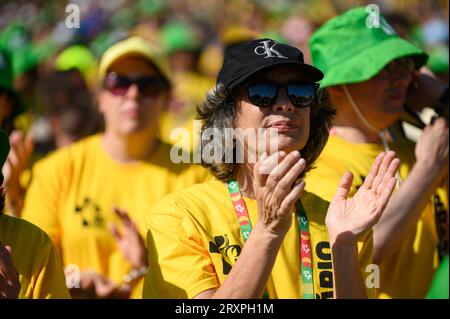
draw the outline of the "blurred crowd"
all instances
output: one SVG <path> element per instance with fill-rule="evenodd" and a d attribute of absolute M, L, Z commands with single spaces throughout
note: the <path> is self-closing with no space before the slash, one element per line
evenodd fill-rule
<path fill-rule="evenodd" d="M 160 130 L 163 139 L 169 142 L 171 128 L 182 126 L 192 130 L 192 118 L 196 105 L 200 104 L 207 90 L 212 87 L 223 58 L 222 48 L 259 36 L 267 36 L 280 42 L 294 45 L 304 52 L 306 62 L 310 62 L 308 46 L 309 35 L 326 20 L 358 5 L 376 4 L 399 34 L 425 50 L 430 56 L 428 66 L 443 82 L 448 83 L 448 1 L 358 1 L 354 0 L 316 1 L 307 0 L 301 1 L 284 0 L 264 1 L 223 0 L 179 1 L 146 0 L 72 1 L 41 1 L 3 1 L 0 5 L 0 46 L 13 55 L 11 83 L 2 83 L 2 89 L 12 87 L 15 93 L 10 104 L 3 102 L 0 117 L 1 127 L 10 134 L 15 127 L 25 132 L 33 132 L 35 145 L 34 153 L 40 155 L 102 129 L 101 119 L 98 115 L 91 93 L 96 89 L 96 66 L 98 59 L 106 48 L 130 34 L 140 35 L 164 46 L 169 57 L 175 90 L 168 112 L 161 120 Z M 79 10 L 79 21 L 75 20 L 78 11 L 70 11 L 70 4 L 74 4 Z"/>

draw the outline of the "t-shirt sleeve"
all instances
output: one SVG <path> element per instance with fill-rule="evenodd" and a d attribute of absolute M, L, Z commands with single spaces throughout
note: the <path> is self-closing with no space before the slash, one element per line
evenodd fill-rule
<path fill-rule="evenodd" d="M 145 279 L 143 293 L 143 298 L 191 298 L 206 290 L 219 287 L 218 281 L 214 267 L 206 246 L 203 242 L 199 233 L 194 224 L 187 215 L 182 213 L 182 208 L 177 208 L 175 203 L 170 203 L 168 208 L 159 207 L 147 219 L 147 243 L 149 251 L 149 270 Z"/>
<path fill-rule="evenodd" d="M 60 224 L 58 216 L 59 206 L 65 181 L 71 177 L 67 168 L 68 164 L 66 152 L 60 152 L 50 155 L 50 157 L 42 160 L 33 166 L 32 180 L 26 194 L 22 213 L 22 217 L 43 229 L 50 237 L 53 241 L 59 251 L 61 232 Z"/>
<path fill-rule="evenodd" d="M 66 285 L 66 280 L 61 262 L 53 244 L 49 238 L 45 235 L 45 244 L 42 251 L 38 253 L 41 262 L 37 264 L 31 281 L 32 287 L 32 293 L 30 297 L 34 299 L 69 299 L 70 295 Z"/>

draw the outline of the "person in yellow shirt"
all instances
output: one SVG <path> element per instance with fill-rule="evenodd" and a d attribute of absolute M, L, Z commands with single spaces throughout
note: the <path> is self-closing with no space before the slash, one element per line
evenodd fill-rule
<path fill-rule="evenodd" d="M 51 239 L 40 229 L 34 225 L 26 221 L 3 214 L 5 206 L 5 201 L 4 190 L 1 186 L 3 183 L 3 176 L 0 170 L 0 298 L 11 298 L 41 299 L 48 298 L 70 298 L 69 292 L 66 286 L 66 281 L 61 263 Z M 8 138 L 4 132 L 0 129 L 0 167 L 2 167 L 5 161 L 9 151 L 9 145 Z"/>
<path fill-rule="evenodd" d="M 421 95 L 427 97 L 426 103 L 433 105 L 446 89 L 436 81 L 416 72 L 427 60 L 426 54 L 398 36 L 383 17 L 372 16 L 363 8 L 356 8 L 334 18 L 326 23 L 311 36 L 310 45 L 313 63 L 326 74 L 320 85 L 327 90 L 337 110 L 329 140 L 316 164 L 317 168 L 306 178 L 308 190 L 329 201 L 343 171 L 351 171 L 355 177 L 355 183 L 349 194 L 354 194 L 368 176 L 372 162 L 380 151 L 394 150 L 386 156 L 398 156 L 401 161 L 397 188 L 380 220 L 374 227 L 374 242 L 373 261 L 380 266 L 380 280 L 378 292 L 380 298 L 424 298 L 439 262 L 439 255 L 448 254 L 448 192 L 439 187 L 448 177 L 448 128 L 444 119 L 440 118 L 425 128 L 416 145 L 405 138 L 399 129 L 398 123 L 405 111 L 405 102 L 411 107 Z M 407 98 L 408 91 L 415 94 L 414 102 Z"/>
<path fill-rule="evenodd" d="M 177 147 L 181 147 L 187 151 L 191 152 L 196 149 L 199 133 L 196 125 L 194 125 L 195 110 L 197 105 L 200 105 L 207 91 L 213 86 L 214 82 L 208 77 L 200 72 L 199 73 L 198 62 L 200 54 L 201 44 L 200 38 L 195 29 L 188 23 L 180 22 L 169 22 L 164 25 L 160 32 L 160 42 L 164 47 L 169 57 L 172 77 L 173 91 L 173 97 L 167 109 L 160 118 L 159 126 L 161 139 L 169 144 L 173 144 Z M 182 133 L 177 135 L 177 131 Z"/>
<path fill-rule="evenodd" d="M 159 115 L 166 107 L 170 97 L 170 85 L 168 71 L 161 51 L 147 43 L 144 39 L 134 36 L 125 39 L 110 47 L 102 56 L 99 66 L 99 80 L 101 84 L 97 95 L 100 109 L 105 121 L 105 132 L 84 139 L 58 151 L 33 166 L 32 180 L 26 194 L 22 216 L 45 230 L 60 251 L 64 266 L 71 271 L 79 269 L 81 273 L 80 288 L 70 290 L 74 297 L 99 297 L 112 298 L 141 297 L 143 278 L 147 265 L 147 252 L 140 234 L 144 234 L 143 217 L 157 200 L 164 195 L 208 178 L 208 172 L 200 166 L 173 163 L 170 156 L 172 147 L 160 141 L 157 136 Z"/>
<path fill-rule="evenodd" d="M 317 83 L 323 76 L 321 71 L 303 62 L 303 53 L 296 48 L 266 38 L 249 41 L 235 46 L 226 51 L 222 68 L 218 75 L 216 88 L 211 89 L 197 116 L 203 121 L 201 161 L 216 176 L 214 180 L 192 186 L 164 197 L 149 213 L 147 219 L 147 242 L 149 253 L 149 269 L 144 282 L 143 298 L 305 298 L 362 298 L 373 295 L 367 270 L 371 260 L 371 228 L 379 219 L 395 185 L 395 174 L 399 161 L 382 153 L 374 165 L 372 173 L 352 199 L 346 197 L 353 179 L 350 174 L 344 174 L 331 204 L 312 193 L 304 191 L 304 175 L 312 166 L 326 142 L 334 110 L 317 90 Z M 222 139 L 232 127 L 235 140 Z"/>

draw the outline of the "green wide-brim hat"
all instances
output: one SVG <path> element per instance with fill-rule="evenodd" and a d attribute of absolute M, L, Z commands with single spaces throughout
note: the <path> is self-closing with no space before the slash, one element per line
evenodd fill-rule
<path fill-rule="evenodd" d="M 376 12 L 371 11 L 371 6 L 352 9 L 330 20 L 313 33 L 309 42 L 313 64 L 326 75 L 320 83 L 322 87 L 362 82 L 368 80 L 377 74 L 389 63 L 393 60 L 404 57 L 411 57 L 414 61 L 417 70 L 426 63 L 428 58 L 427 54 L 407 41 L 399 37 L 382 16 Z"/>

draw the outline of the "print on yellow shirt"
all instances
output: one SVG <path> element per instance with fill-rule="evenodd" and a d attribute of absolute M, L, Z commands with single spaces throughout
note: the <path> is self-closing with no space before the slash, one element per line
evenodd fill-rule
<path fill-rule="evenodd" d="M 380 265 L 380 287 L 377 291 L 379 298 L 424 298 L 434 273 L 439 264 L 438 249 L 439 242 L 443 249 L 448 246 L 448 235 L 442 235 L 448 233 L 448 207 L 446 190 L 439 188 L 436 195 L 429 202 L 425 208 L 413 232 L 407 237 L 399 250 L 388 260 Z M 306 190 L 314 193 L 326 200 L 330 200 L 334 195 L 342 175 L 347 171 L 353 172 L 354 180 L 349 194 L 350 198 L 362 184 L 369 171 L 374 160 L 379 153 L 384 151 L 382 145 L 370 143 L 351 143 L 337 136 L 331 136 L 317 161 L 314 168 L 306 177 Z M 390 145 L 390 149 L 394 150 L 401 162 L 399 170 L 401 179 L 405 180 L 415 161 L 414 150 L 414 144 L 406 140 L 399 140 L 396 144 Z M 439 240 L 439 233 L 442 238 L 447 238 L 447 240 Z"/>
<path fill-rule="evenodd" d="M 124 209 L 136 224 L 141 234 L 145 239 L 144 218 L 154 204 L 163 196 L 174 191 L 211 178 L 208 172 L 199 165 L 175 164 L 170 161 L 170 145 L 160 142 L 148 160 L 127 164 L 114 161 L 106 154 L 101 144 L 101 135 L 94 135 L 58 151 L 34 165 L 32 180 L 25 199 L 23 217 L 41 227 L 52 239 L 61 255 L 64 266 L 75 265 L 82 271 L 92 270 L 120 284 L 124 283 L 124 276 L 130 272 L 132 266 L 124 257 L 108 227 L 111 222 L 117 225 L 121 232 L 121 222 L 113 210 L 114 206 Z M 142 294 L 142 280 L 134 289 L 132 297 L 139 298 Z"/>
<path fill-rule="evenodd" d="M 150 265 L 144 284 L 143 298 L 192 298 L 206 290 L 220 287 L 226 279 L 242 250 L 244 241 L 226 185 L 218 180 L 204 182 L 166 196 L 154 206 L 147 218 L 147 241 Z M 310 226 L 314 291 L 316 298 L 333 298 L 333 276 L 330 247 L 325 222 L 325 218 L 329 203 L 313 194 L 304 191 L 301 199 Z M 276 258 L 272 272 L 266 284 L 266 291 L 271 299 L 284 298 L 299 299 L 301 295 L 300 250 L 300 239 L 297 221 L 294 217 L 292 226 L 286 235 Z M 358 243 L 361 274 L 364 279 L 366 266 L 371 263 L 372 247 L 371 232 Z M 243 197 L 247 207 L 251 224 L 255 225 L 258 219 L 257 204 L 253 199 Z M 373 296 L 372 289 L 368 289 L 368 297 Z"/>

